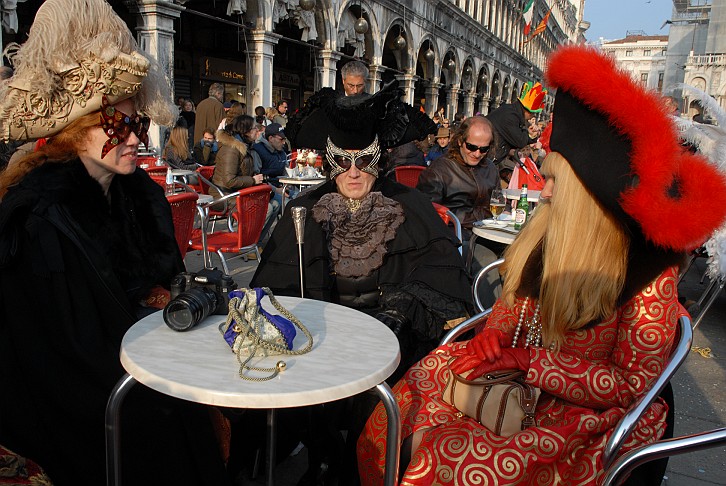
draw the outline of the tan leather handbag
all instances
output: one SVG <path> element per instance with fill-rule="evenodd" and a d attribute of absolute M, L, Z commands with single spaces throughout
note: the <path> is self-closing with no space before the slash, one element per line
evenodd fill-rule
<path fill-rule="evenodd" d="M 499 436 L 508 437 L 529 427 L 534 425 L 534 413 L 541 390 L 524 382 L 526 372 L 519 370 L 499 370 L 487 374 L 474 380 L 467 380 L 455 373 L 450 371 L 448 380 L 443 392 L 443 400 L 456 408 L 462 413 L 478 421 L 485 427 Z"/>

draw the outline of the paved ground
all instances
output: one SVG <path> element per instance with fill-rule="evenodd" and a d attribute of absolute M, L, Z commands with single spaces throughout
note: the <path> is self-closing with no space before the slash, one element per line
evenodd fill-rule
<path fill-rule="evenodd" d="M 726 293 L 722 292 L 695 331 L 693 346 L 702 349 L 703 354 L 693 351 L 673 380 L 676 405 L 676 435 L 690 434 L 726 426 L 726 343 Z M 726 446 L 686 455 L 671 457 L 663 486 L 693 486 L 726 485 Z M 276 469 L 276 486 L 294 486 L 306 469 L 306 450 L 302 449 L 296 456 L 288 457 Z M 697 300 L 705 290 L 708 279 L 701 285 L 700 280 L 707 262 L 699 258 L 678 287 L 680 295 L 689 299 Z M 257 265 L 256 261 L 244 262 L 240 259 L 231 264 L 236 282 L 241 286 L 247 286 Z M 254 481 L 246 475 L 239 478 L 238 486 L 254 486 L 264 484 L 264 467 Z M 201 256 L 190 252 L 185 260 L 190 271 L 196 271 L 202 267 Z M 220 265 L 216 259 L 214 265 Z"/>

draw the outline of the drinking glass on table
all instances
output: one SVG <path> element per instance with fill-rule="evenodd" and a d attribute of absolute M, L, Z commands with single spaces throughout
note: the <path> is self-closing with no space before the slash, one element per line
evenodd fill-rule
<path fill-rule="evenodd" d="M 491 191 L 490 202 L 490 210 L 494 219 L 498 218 L 503 211 L 506 203 L 504 195 L 500 187 L 496 187 Z"/>

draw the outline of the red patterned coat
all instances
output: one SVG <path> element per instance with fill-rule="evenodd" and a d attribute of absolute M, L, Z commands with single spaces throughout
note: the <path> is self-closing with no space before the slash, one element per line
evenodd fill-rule
<path fill-rule="evenodd" d="M 652 384 L 661 371 L 672 347 L 679 314 L 676 268 L 670 268 L 627 302 L 609 319 L 599 324 L 569 333 L 559 352 L 537 347 L 530 350 L 531 362 L 526 381 L 542 389 L 535 416 L 536 426 L 507 438 L 497 436 L 472 419 L 455 415 L 457 410 L 443 402 L 441 395 L 449 373 L 447 363 L 451 350 L 460 347 L 461 343 L 440 347 L 411 368 L 393 390 L 402 412 L 404 438 L 420 431 L 421 441 L 414 453 L 400 485 L 465 484 L 496 485 L 595 485 L 602 475 L 602 452 L 614 426 L 626 411 Z M 385 452 L 386 413 L 379 403 L 358 442 L 359 471 L 364 485 L 381 485 Z M 667 406 L 660 400 L 652 405 L 621 450 L 625 451 L 656 440 L 664 434 Z M 499 328 L 512 335 L 524 300 L 520 300 L 512 310 L 497 302 L 487 325 Z M 525 315 L 525 322 L 533 315 L 535 304 L 531 301 Z"/>

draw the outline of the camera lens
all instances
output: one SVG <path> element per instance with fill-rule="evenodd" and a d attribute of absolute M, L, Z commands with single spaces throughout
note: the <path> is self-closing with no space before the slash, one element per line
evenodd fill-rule
<path fill-rule="evenodd" d="M 209 315 L 215 310 L 218 304 L 217 296 L 215 292 L 205 287 L 194 287 L 180 294 L 174 299 L 168 303 L 163 312 L 163 316 L 164 320 L 169 327 L 176 331 L 185 331 L 195 326 Z"/>

